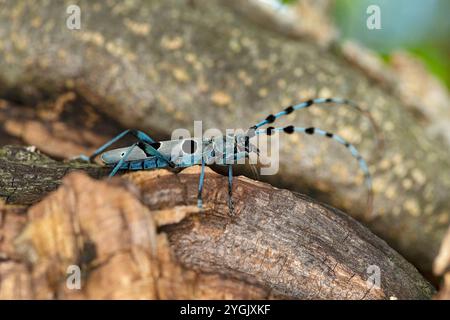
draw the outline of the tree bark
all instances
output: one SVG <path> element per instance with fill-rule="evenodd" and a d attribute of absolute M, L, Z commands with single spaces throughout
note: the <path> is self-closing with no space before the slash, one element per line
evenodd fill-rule
<path fill-rule="evenodd" d="M 90 164 L 79 162 L 59 162 L 51 159 L 40 153 L 27 150 L 22 147 L 7 146 L 0 149 L 0 198 L 3 198 L 6 204 L 17 204 L 28 205 L 36 202 L 42 199 L 47 193 L 56 189 L 65 175 L 74 170 L 83 170 L 93 177 L 98 178 L 106 176 L 108 172 L 106 168 L 94 164 Z"/>
<path fill-rule="evenodd" d="M 97 181 L 80 172 L 68 174 L 58 189 L 28 209 L 19 206 L 3 205 L 0 217 L 0 298 L 60 299 L 83 298 L 141 298 L 148 299 L 215 298 L 254 299 L 277 298 L 326 299 L 428 299 L 435 291 L 416 269 L 383 241 L 343 212 L 321 204 L 305 196 L 242 177 L 235 178 L 233 186 L 234 212 L 230 213 L 227 204 L 227 178 L 207 170 L 204 193 L 205 208 L 201 210 L 196 207 L 196 198 L 199 168 L 189 168 L 177 174 L 164 170 L 131 173 L 111 181 Z M 98 167 L 52 161 L 30 151 L 7 148 L 6 154 L 21 154 L 11 159 L 6 170 L 26 172 L 25 166 L 48 185 L 60 185 L 61 171 L 81 170 L 100 175 Z M 30 184 L 31 175 L 18 176 L 17 185 L 26 196 L 20 200 L 25 202 L 42 197 L 42 189 Z M 81 272 L 80 289 L 71 280 L 75 265 Z M 379 270 L 379 282 L 368 282 L 374 275 Z"/>
<path fill-rule="evenodd" d="M 370 111 L 381 126 L 386 139 L 386 147 L 382 158 L 378 160 L 367 121 L 343 108 L 316 109 L 292 116 L 286 124 L 321 127 L 341 134 L 356 144 L 362 153 L 371 163 L 370 169 L 374 176 L 375 199 L 374 216 L 365 218 L 365 190 L 356 176 L 357 166 L 344 151 L 330 142 L 301 137 L 283 138 L 279 175 L 263 178 L 275 185 L 313 194 L 321 200 L 343 209 L 369 225 L 372 230 L 381 236 L 424 271 L 429 272 L 450 218 L 450 204 L 448 200 L 450 159 L 447 145 L 441 141 L 430 139 L 421 121 L 415 118 L 389 90 L 376 84 L 344 59 L 339 52 L 324 49 L 314 43 L 296 41 L 258 27 L 225 8 L 217 1 L 185 1 L 177 0 L 124 2 L 114 0 L 105 2 L 78 1 L 82 15 L 81 31 L 65 28 L 64 16 L 70 1 L 8 1 L 2 4 L 0 11 L 0 90 L 7 97 L 20 97 L 26 104 L 66 88 L 73 90 L 127 127 L 141 128 L 151 134 L 157 132 L 167 136 L 176 128 L 192 128 L 193 120 L 203 120 L 203 128 L 245 128 L 293 103 L 315 97 L 339 96 L 352 99 Z"/>

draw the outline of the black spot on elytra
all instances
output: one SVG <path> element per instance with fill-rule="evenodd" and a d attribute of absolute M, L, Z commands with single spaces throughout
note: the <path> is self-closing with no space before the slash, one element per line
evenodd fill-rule
<path fill-rule="evenodd" d="M 154 149 L 158 150 L 160 148 L 161 144 L 160 142 L 155 142 L 150 144 Z"/>
<path fill-rule="evenodd" d="M 305 131 L 306 133 L 311 135 L 314 134 L 315 130 L 315 128 L 313 127 L 309 127 L 311 128 L 307 128 Z"/>
<path fill-rule="evenodd" d="M 188 154 L 192 154 L 196 152 L 197 146 L 197 142 L 194 140 L 188 139 L 183 142 L 182 147 L 183 152 L 187 153 Z"/>

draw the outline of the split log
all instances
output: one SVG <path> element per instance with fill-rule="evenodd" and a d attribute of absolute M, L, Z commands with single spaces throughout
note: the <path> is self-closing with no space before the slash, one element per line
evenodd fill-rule
<path fill-rule="evenodd" d="M 196 207 L 196 196 L 199 168 L 188 168 L 177 174 L 164 170 L 131 173 L 109 181 L 96 181 L 79 172 L 69 174 L 58 189 L 24 212 L 22 207 L 3 206 L 1 214 L 0 261 L 0 298 L 17 298 L 67 299 L 76 298 L 141 298 L 145 299 L 192 298 L 237 298 L 254 299 L 277 298 L 322 299 L 426 299 L 432 296 L 434 289 L 418 272 L 415 268 L 384 242 L 352 218 L 340 211 L 319 203 L 305 196 L 242 177 L 234 178 L 233 196 L 235 208 L 231 215 L 227 205 L 227 178 L 207 170 L 204 193 L 205 208 L 201 210 Z M 75 163 L 46 162 L 46 166 L 30 166 L 29 157 L 14 158 L 17 165 L 28 166 L 36 178 L 60 184 L 59 166 L 71 166 Z M 80 267 L 82 286 L 78 290 L 67 284 L 74 266 Z M 26 176 L 18 178 L 26 193 L 43 191 L 25 183 Z M 72 170 L 85 170 L 76 163 Z M 376 282 L 378 270 L 380 283 Z"/>
<path fill-rule="evenodd" d="M 151 133 L 156 131 L 167 136 L 176 128 L 191 128 L 194 120 L 203 120 L 203 128 L 245 128 L 288 105 L 308 98 L 334 96 L 350 98 L 371 111 L 386 136 L 386 148 L 383 158 L 377 161 L 368 122 L 344 108 L 312 109 L 299 115 L 292 115 L 288 124 L 319 127 L 339 133 L 353 142 L 372 163 L 371 170 L 374 175 L 375 203 L 375 217 L 365 217 L 365 192 L 360 179 L 356 181 L 357 164 L 338 146 L 329 141 L 319 141 L 312 137 L 293 137 L 282 144 L 279 176 L 269 179 L 271 184 L 310 193 L 366 222 L 377 233 L 423 270 L 429 272 L 446 230 L 450 215 L 450 204 L 448 200 L 449 178 L 450 162 L 447 145 L 442 140 L 434 139 L 424 130 L 424 123 L 387 89 L 375 83 L 333 49 L 325 50 L 315 43 L 293 40 L 257 26 L 220 4 L 225 1 L 138 0 L 129 2 L 114 0 L 105 2 L 77 1 L 81 9 L 82 23 L 80 31 L 66 29 L 64 15 L 71 1 L 32 1 L 20 0 L 3 2 L 0 14 L 0 90 L 2 95 L 20 100 L 27 104 L 67 89 L 75 92 L 120 122 L 125 127 L 141 128 Z"/>

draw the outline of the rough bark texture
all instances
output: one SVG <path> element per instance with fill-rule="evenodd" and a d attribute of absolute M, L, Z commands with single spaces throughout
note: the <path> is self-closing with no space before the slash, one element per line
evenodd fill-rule
<path fill-rule="evenodd" d="M 260 27 L 276 31 L 287 36 L 303 40 L 310 39 L 316 43 L 324 47 L 331 45 L 336 40 L 338 33 L 330 16 L 330 6 L 331 8 L 334 0 L 304 0 L 298 1 L 296 8 L 291 8 L 290 6 L 274 7 L 275 1 L 271 4 L 256 0 L 238 1 L 240 0 L 220 0 L 223 5 L 229 7 L 238 13 L 258 24 Z"/>
<path fill-rule="evenodd" d="M 31 152 L 21 147 L 6 146 L 0 149 L 0 198 L 3 198 L 6 203 L 19 204 L 25 205 L 34 203 L 38 201 L 49 192 L 57 188 L 62 178 L 71 171 L 82 169 L 92 176 L 98 178 L 102 176 L 106 176 L 108 172 L 105 168 L 92 164 L 88 164 L 80 162 L 64 163 L 55 161 L 37 152 Z"/>
<path fill-rule="evenodd" d="M 281 150 L 280 175 L 266 179 L 277 186 L 288 186 L 298 191 L 308 192 L 368 223 L 371 229 L 381 236 L 424 271 L 429 271 L 448 223 L 450 214 L 448 195 L 450 185 L 448 147 L 442 141 L 430 139 L 417 119 L 394 97 L 385 89 L 375 84 L 335 52 L 323 50 L 313 43 L 295 41 L 256 26 L 220 5 L 218 1 L 121 1 L 112 0 L 103 2 L 79 1 L 82 12 L 82 30 L 70 30 L 65 27 L 64 15 L 69 1 L 2 1 L 0 8 L 0 90 L 7 96 L 19 96 L 27 102 L 65 88 L 73 90 L 126 126 L 142 128 L 151 134 L 156 131 L 168 135 L 173 129 L 181 127 L 192 128 L 193 120 L 203 120 L 203 128 L 245 128 L 287 105 L 313 97 L 337 96 L 350 98 L 371 111 L 386 136 L 386 149 L 381 160 L 376 161 L 373 141 L 367 121 L 343 108 L 315 109 L 291 117 L 289 123 L 306 126 L 314 126 L 338 132 L 356 144 L 364 156 L 373 162 L 370 168 L 375 178 L 375 216 L 364 218 L 365 192 L 360 179 L 356 179 L 357 166 L 340 147 L 316 137 L 287 136 Z"/>
<path fill-rule="evenodd" d="M 2 205 L 0 218 L 0 298 L 106 298 L 110 299 L 119 298 L 245 298 L 360 299 L 429 299 L 435 291 L 417 270 L 384 242 L 346 214 L 303 196 L 242 177 L 236 178 L 233 190 L 235 209 L 231 216 L 227 206 L 227 178 L 207 170 L 204 198 L 206 207 L 200 211 L 195 205 L 199 168 L 189 168 L 177 174 L 164 170 L 128 174 L 113 181 L 96 181 L 81 173 L 69 174 L 58 189 L 28 209 L 18 206 Z M 81 268 L 82 282 L 80 291 L 66 287 L 68 267 L 75 264 Z M 373 273 L 367 269 L 373 264 L 380 268 L 381 288 L 374 287 L 368 280 Z M 60 178 L 52 172 L 36 165 L 33 171 L 46 181 Z M 47 164 L 57 171 L 61 163 Z M 25 159 L 16 159 L 16 164 L 27 163 Z"/>

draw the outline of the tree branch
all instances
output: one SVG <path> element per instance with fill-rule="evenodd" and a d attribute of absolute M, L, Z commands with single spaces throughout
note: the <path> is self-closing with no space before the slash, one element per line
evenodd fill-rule
<path fill-rule="evenodd" d="M 42 199 L 47 193 L 56 189 L 65 175 L 74 170 L 83 170 L 91 176 L 97 178 L 107 175 L 107 169 L 98 165 L 79 162 L 60 162 L 53 160 L 42 154 L 23 147 L 6 146 L 0 149 L 0 198 L 3 198 L 7 204 L 22 204 L 26 205 L 34 203 Z"/>
<path fill-rule="evenodd" d="M 0 280 L 0 297 L 7 298 L 237 298 L 367 299 L 413 299 L 430 298 L 434 290 L 417 270 L 384 242 L 346 214 L 301 195 L 242 177 L 235 178 L 233 186 L 234 212 L 231 216 L 227 204 L 227 178 L 207 170 L 204 192 L 204 211 L 195 207 L 199 169 L 194 167 L 177 174 L 164 170 L 135 172 L 110 181 L 96 181 L 81 173 L 73 173 L 64 178 L 62 186 L 29 209 L 25 218 L 9 206 L 2 209 L 1 234 L 8 234 L 0 239 Z M 78 163 L 60 163 L 33 152 L 15 148 L 3 148 L 0 156 L 9 159 L 1 175 L 21 172 L 26 173 L 16 183 L 15 199 L 28 202 L 41 198 L 46 191 L 35 180 L 46 181 L 42 186 L 58 186 L 64 173 L 80 169 L 96 176 L 102 175 L 98 166 L 82 166 Z M 79 266 L 83 275 L 81 290 L 71 290 L 66 286 L 67 268 L 72 265 Z M 374 287 L 366 281 L 373 276 L 370 265 L 380 269 L 381 288 Z M 20 198 L 22 192 L 27 196 Z"/>

